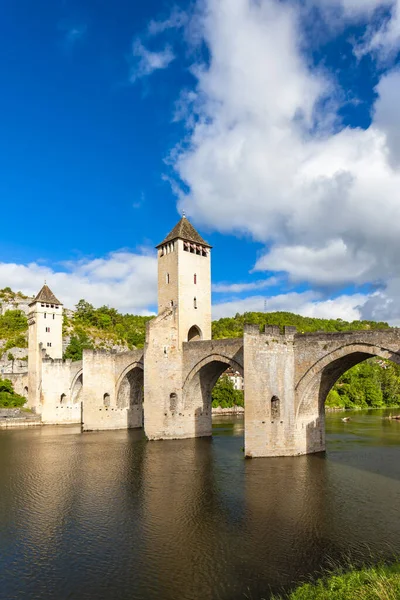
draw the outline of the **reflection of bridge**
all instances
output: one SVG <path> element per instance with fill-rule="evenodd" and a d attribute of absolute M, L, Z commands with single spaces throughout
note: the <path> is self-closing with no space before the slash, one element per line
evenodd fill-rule
<path fill-rule="evenodd" d="M 277 456 L 301 454 L 325 450 L 324 401 L 333 384 L 349 368 L 371 356 L 378 356 L 400 363 L 400 330 L 395 329 L 334 333 L 298 334 L 294 328 L 287 326 L 282 334 L 278 327 L 268 327 L 260 334 L 258 326 L 246 326 L 243 338 L 211 341 L 210 262 L 210 248 L 184 217 L 159 247 L 159 316 L 148 323 L 145 349 L 122 353 L 84 350 L 82 363 L 73 363 L 46 355 L 46 349 L 39 350 L 38 341 L 44 344 L 39 332 L 43 310 L 55 315 L 50 322 L 58 322 L 57 298 L 38 294 L 30 318 L 29 383 L 29 403 L 40 412 L 44 422 L 59 423 L 82 421 L 84 430 L 114 429 L 144 426 L 148 439 L 186 438 L 211 435 L 211 391 L 220 375 L 230 366 L 245 377 L 245 452 L 247 456 Z M 48 352 L 60 345 L 56 339 Z"/>

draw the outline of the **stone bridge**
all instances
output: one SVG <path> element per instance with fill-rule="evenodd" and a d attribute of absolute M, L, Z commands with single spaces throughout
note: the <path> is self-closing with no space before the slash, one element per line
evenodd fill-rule
<path fill-rule="evenodd" d="M 303 334 L 296 333 L 295 328 L 286 327 L 282 335 L 278 327 L 266 327 L 265 332 L 260 334 L 258 326 L 247 326 L 244 335 L 245 413 L 245 450 L 247 456 L 279 456 L 303 454 L 325 450 L 325 401 L 329 391 L 340 376 L 350 368 L 368 358 L 377 356 L 400 364 L 400 329 L 395 329 Z"/>
<path fill-rule="evenodd" d="M 148 439 L 169 439 L 208 436 L 212 434 L 211 406 L 211 392 L 218 378 L 229 366 L 244 375 L 245 383 L 245 452 L 248 457 L 296 455 L 325 450 L 325 401 L 329 391 L 340 376 L 351 367 L 370 357 L 377 356 L 400 364 L 400 329 L 395 329 L 305 334 L 297 333 L 295 328 L 286 327 L 281 334 L 279 327 L 267 327 L 260 333 L 258 326 L 247 325 L 243 338 L 189 342 L 183 343 L 181 351 L 165 346 L 163 353 L 157 346 L 157 362 L 152 357 L 151 337 L 144 350 L 121 353 L 85 350 L 82 363 L 53 360 L 43 360 L 43 421 L 49 423 L 82 422 L 84 430 L 118 429 L 144 426 Z M 83 418 L 79 411 L 82 400 Z"/>

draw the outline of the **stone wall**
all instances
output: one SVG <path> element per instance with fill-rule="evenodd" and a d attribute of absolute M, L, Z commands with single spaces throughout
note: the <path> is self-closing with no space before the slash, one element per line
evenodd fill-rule
<path fill-rule="evenodd" d="M 257 325 L 250 325 L 245 327 L 243 343 L 244 349 L 245 397 L 245 453 L 247 457 L 268 456 L 279 456 L 295 454 L 294 427 L 295 418 L 294 411 L 294 376 L 295 366 L 294 343 L 295 328 L 285 328 L 285 333 L 281 335 L 279 327 L 266 327 L 264 333 L 260 333 Z"/>
<path fill-rule="evenodd" d="M 54 424 L 81 423 L 82 417 L 82 407 L 79 394 L 74 394 L 73 386 L 77 383 L 77 376 L 82 370 L 82 363 L 78 361 L 74 363 L 70 360 L 64 361 L 61 359 L 52 359 L 46 358 L 42 362 L 41 403 L 41 410 L 42 422 L 45 424 Z"/>
<path fill-rule="evenodd" d="M 102 351 L 84 350 L 83 357 L 83 388 L 82 392 L 83 410 L 83 431 L 111 429 L 119 429 L 141 427 L 143 423 L 143 385 L 142 381 L 143 363 L 143 350 L 138 350 L 119 354 Z M 129 405 L 120 406 L 124 401 L 124 395 L 126 391 L 126 386 L 129 390 Z M 132 378 L 131 372 L 135 372 L 135 377 Z"/>

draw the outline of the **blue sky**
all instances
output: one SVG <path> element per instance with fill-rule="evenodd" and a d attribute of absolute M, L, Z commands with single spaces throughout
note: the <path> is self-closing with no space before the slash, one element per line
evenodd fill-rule
<path fill-rule="evenodd" d="M 311 316 L 383 319 L 400 323 L 399 223 L 400 97 L 400 0 L 285 0 L 198 0 L 194 2 L 61 0 L 3 0 L 0 9 L 1 128 L 0 147 L 0 194 L 4 223 L 0 243 L 0 283 L 33 294 L 45 279 L 69 307 L 83 297 L 97 305 L 108 304 L 127 312 L 147 313 L 156 310 L 156 276 L 154 247 L 175 224 L 183 210 L 213 247 L 214 317 L 248 310 L 263 310 L 265 298 L 269 310 L 290 310 Z"/>

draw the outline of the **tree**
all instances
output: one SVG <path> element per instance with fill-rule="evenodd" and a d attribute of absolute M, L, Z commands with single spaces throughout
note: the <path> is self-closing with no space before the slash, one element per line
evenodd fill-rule
<path fill-rule="evenodd" d="M 71 337 L 70 342 L 65 351 L 64 356 L 65 359 L 71 359 L 74 361 L 82 360 L 83 350 L 86 349 L 93 349 L 93 344 L 88 336 L 84 333 L 78 333 L 80 334 Z"/>
<path fill-rule="evenodd" d="M 231 379 L 225 375 L 221 376 L 212 390 L 212 406 L 215 408 L 219 406 L 223 408 L 227 408 L 235 406 L 243 406 L 243 392 L 234 389 L 234 385 Z"/>

